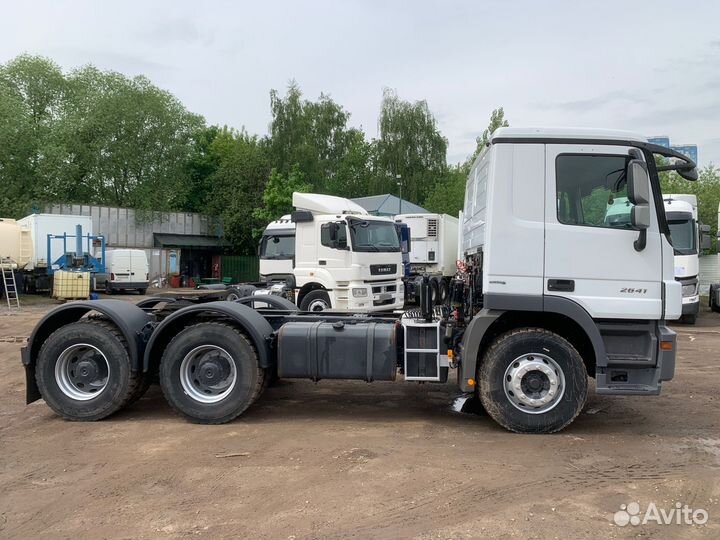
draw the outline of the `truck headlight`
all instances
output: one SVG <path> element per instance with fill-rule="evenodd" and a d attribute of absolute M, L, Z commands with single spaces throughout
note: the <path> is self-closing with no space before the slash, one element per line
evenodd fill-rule
<path fill-rule="evenodd" d="M 697 284 L 688 284 L 682 286 L 682 295 L 683 297 L 687 297 L 694 296 L 696 293 Z"/>
<path fill-rule="evenodd" d="M 352 290 L 352 294 L 354 298 L 363 298 L 368 296 L 368 292 L 367 288 L 353 288 Z"/>

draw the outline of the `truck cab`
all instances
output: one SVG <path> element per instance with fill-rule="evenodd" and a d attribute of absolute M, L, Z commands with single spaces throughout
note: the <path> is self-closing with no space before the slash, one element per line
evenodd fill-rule
<path fill-rule="evenodd" d="M 696 196 L 692 194 L 671 194 L 664 197 L 664 207 L 668 224 L 670 229 L 674 253 L 674 261 L 675 279 L 682 284 L 682 312 L 681 321 L 690 324 L 695 324 L 700 304 L 698 274 L 699 276 L 699 262 L 700 240 Z"/>
<path fill-rule="evenodd" d="M 317 194 L 296 193 L 292 196 L 295 212 L 270 224 L 264 231 L 260 251 L 260 275 L 269 285 L 286 283 L 285 292 L 302 310 L 311 311 L 336 310 L 370 312 L 400 310 L 404 304 L 403 264 L 399 237 L 393 221 L 388 218 L 370 216 L 365 209 L 353 202 L 339 197 Z"/>

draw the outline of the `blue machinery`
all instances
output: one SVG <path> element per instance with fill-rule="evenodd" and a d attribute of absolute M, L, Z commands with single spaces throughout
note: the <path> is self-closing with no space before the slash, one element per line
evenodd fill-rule
<path fill-rule="evenodd" d="M 82 235 L 82 225 L 77 225 L 75 235 L 69 235 L 65 234 L 59 235 L 47 234 L 47 260 L 53 263 L 48 265 L 47 271 L 48 275 L 52 275 L 56 271 L 60 270 L 73 271 L 87 271 L 95 273 L 105 271 L 105 250 L 106 246 L 104 236 Z M 52 252 L 53 240 L 62 240 L 63 244 L 62 255 L 55 260 Z M 94 241 L 100 241 L 101 255 L 99 259 L 91 255 Z M 68 239 L 75 239 L 75 252 L 68 251 Z M 83 249 L 85 244 L 87 249 Z"/>

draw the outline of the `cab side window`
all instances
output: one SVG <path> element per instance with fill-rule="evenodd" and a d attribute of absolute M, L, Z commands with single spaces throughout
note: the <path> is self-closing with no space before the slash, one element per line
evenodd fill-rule
<path fill-rule="evenodd" d="M 556 178 L 557 216 L 560 223 L 571 225 L 616 228 L 629 228 L 632 204 L 627 196 L 626 168 L 631 156 L 613 155 L 563 154 L 556 157 Z"/>
<path fill-rule="evenodd" d="M 326 223 L 321 226 L 321 244 L 326 247 L 334 249 L 347 249 L 348 244 L 347 241 L 347 229 L 345 223 Z M 333 234 L 332 229 L 335 228 L 335 237 L 333 240 Z"/>

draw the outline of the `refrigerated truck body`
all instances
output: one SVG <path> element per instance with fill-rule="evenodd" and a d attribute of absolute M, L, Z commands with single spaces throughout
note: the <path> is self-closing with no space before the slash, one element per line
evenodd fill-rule
<path fill-rule="evenodd" d="M 680 317 L 682 293 L 673 270 L 673 252 L 654 155 L 674 158 L 672 168 L 689 181 L 697 177 L 694 163 L 686 157 L 627 131 L 500 128 L 475 161 L 468 178 L 461 228 L 461 259 L 446 303 L 438 310 L 429 305 L 429 282 L 423 282 L 421 308 L 399 315 L 301 311 L 285 299 L 273 296 L 244 298 L 234 302 L 148 299 L 137 305 L 113 300 L 69 303 L 48 313 L 37 325 L 21 355 L 27 377 L 28 402 L 42 397 L 57 414 L 73 420 L 100 420 L 136 400 L 156 376 L 171 407 L 194 423 L 226 423 L 243 413 L 261 394 L 267 377 L 320 379 L 401 380 L 407 382 L 444 383 L 454 370 L 460 391 L 476 393 L 491 418 L 512 432 L 550 433 L 568 426 L 584 407 L 591 376 L 596 393 L 651 396 L 660 393 L 662 383 L 673 378 L 676 354 L 676 335 L 664 322 Z M 603 222 L 609 197 L 629 197 L 630 224 L 624 228 L 606 227 Z"/>

